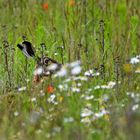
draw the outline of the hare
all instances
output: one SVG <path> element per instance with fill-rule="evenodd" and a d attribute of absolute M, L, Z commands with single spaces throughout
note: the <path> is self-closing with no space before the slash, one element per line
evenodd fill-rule
<path fill-rule="evenodd" d="M 42 77 L 52 77 L 50 76 L 56 72 L 56 71 L 60 70 L 62 65 L 55 60 L 49 57 L 43 55 L 40 57 L 39 57 L 35 55 L 35 51 L 33 49 L 33 45 L 28 41 L 24 41 L 20 44 L 17 44 L 17 46 L 23 53 L 27 58 L 33 58 L 36 62 L 35 70 L 34 73 L 34 77 L 33 81 L 37 83 L 38 82 L 39 82 Z"/>

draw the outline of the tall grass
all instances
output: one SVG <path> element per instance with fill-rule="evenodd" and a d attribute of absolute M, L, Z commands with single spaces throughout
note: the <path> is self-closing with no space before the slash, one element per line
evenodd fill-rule
<path fill-rule="evenodd" d="M 60 1 L 50 0 L 46 1 L 28 0 L 14 1 L 16 0 L 0 0 L 0 7 L 0 71 L 0 139 L 6 139 L 10 140 L 15 139 L 42 139 L 77 139 L 81 140 L 106 139 L 134 139 L 138 140 L 140 136 L 139 132 L 140 128 L 139 124 L 140 110 L 139 106 L 140 98 L 140 75 L 136 71 L 140 70 L 140 63 L 134 64 L 130 63 L 132 57 L 140 54 L 140 49 L 139 45 L 140 37 L 140 4 L 139 0 L 102 1 L 94 0 L 58 0 Z M 64 77 L 53 77 L 52 80 L 48 79 L 44 80 L 43 84 L 36 84 L 32 82 L 36 62 L 32 59 L 26 59 L 25 57 L 16 46 L 18 43 L 23 41 L 23 36 L 32 43 L 38 56 L 44 54 L 56 60 L 64 65 L 77 60 L 81 61 L 82 72 L 78 75 L 74 76 L 69 73 Z M 84 72 L 91 70 L 95 73 L 100 73 L 100 76 L 84 76 Z M 47 88 L 50 83 L 55 87 L 54 94 L 49 94 Z M 111 81 L 115 82 L 115 86 L 106 85 Z M 48 8 L 44 9 L 42 5 L 48 3 Z M 46 46 L 42 51 L 41 45 L 42 43 Z M 86 114 L 83 118 L 83 113 Z M 78 78 L 81 80 L 74 80 Z"/>

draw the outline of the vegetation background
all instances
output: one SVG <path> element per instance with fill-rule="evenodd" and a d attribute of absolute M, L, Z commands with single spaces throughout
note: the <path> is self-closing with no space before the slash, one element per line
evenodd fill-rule
<path fill-rule="evenodd" d="M 0 90 L 0 140 L 23 140 L 27 139 L 32 140 L 56 139 L 59 140 L 63 139 L 76 140 L 101 140 L 105 139 L 124 140 L 140 140 L 140 109 L 139 105 L 140 101 L 140 23 L 140 0 L 134 0 L 57 0 L 0 0 Z M 35 63 L 32 59 L 27 60 L 23 54 L 16 47 L 18 43 L 22 42 L 24 37 L 32 43 L 38 56 L 41 52 L 40 44 L 45 43 L 46 47 L 43 53 L 65 65 L 78 60 L 82 61 L 79 67 L 83 70 L 78 74 L 68 74 L 63 77 L 58 77 L 46 80 L 42 83 L 36 84 L 32 82 Z M 54 88 L 54 93 L 50 95 L 47 87 L 51 82 Z"/>

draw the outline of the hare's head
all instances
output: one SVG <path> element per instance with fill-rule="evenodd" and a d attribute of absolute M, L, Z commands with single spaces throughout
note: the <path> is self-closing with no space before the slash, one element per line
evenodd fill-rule
<path fill-rule="evenodd" d="M 41 77 L 46 76 L 50 76 L 54 73 L 61 68 L 61 64 L 60 64 L 55 60 L 43 55 L 43 53 L 41 57 L 39 57 L 35 55 L 35 50 L 34 52 L 33 46 L 30 42 L 26 41 L 24 41 L 20 44 L 17 44 L 17 46 L 23 53 L 27 58 L 34 58 L 34 59 L 36 62 L 35 70 L 33 71 L 35 71 L 34 74 L 34 81 L 37 82 L 38 82 Z M 54 67 L 51 67 L 52 66 Z"/>

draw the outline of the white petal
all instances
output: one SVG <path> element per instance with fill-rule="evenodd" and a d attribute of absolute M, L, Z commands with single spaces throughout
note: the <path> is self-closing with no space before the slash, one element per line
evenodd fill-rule
<path fill-rule="evenodd" d="M 20 91 L 24 91 L 28 88 L 26 87 L 20 87 L 22 88 L 18 88 L 19 93 Z"/>
<path fill-rule="evenodd" d="M 140 62 L 140 60 L 138 58 L 134 57 L 132 59 L 131 57 L 130 63 L 132 64 L 136 64 Z"/>
<path fill-rule="evenodd" d="M 74 67 L 71 71 L 71 74 L 74 75 L 80 74 L 80 73 L 82 69 L 80 66 L 78 66 Z"/>

